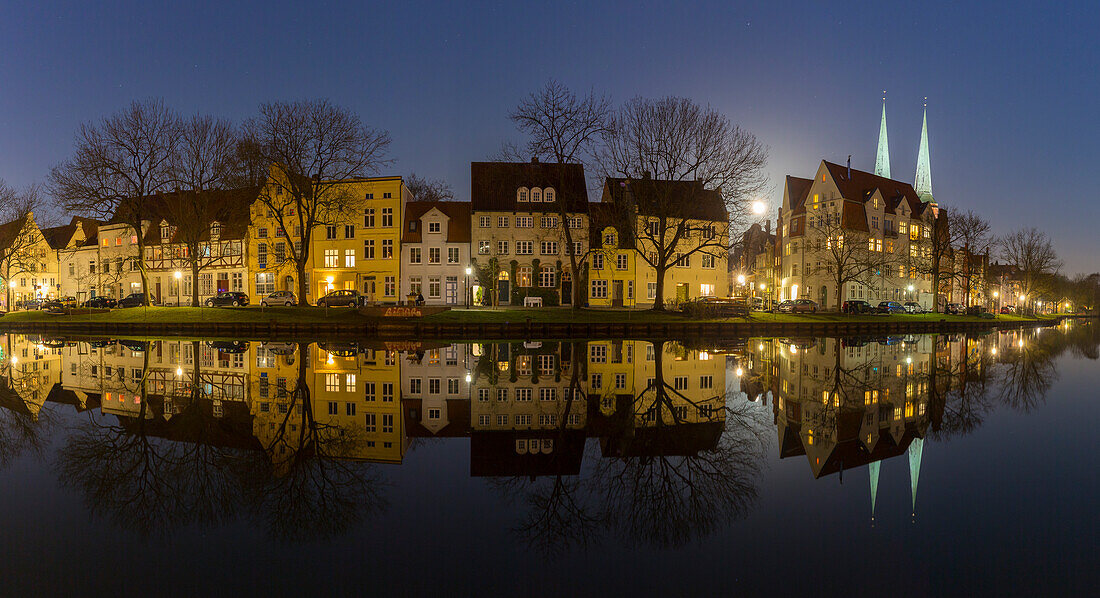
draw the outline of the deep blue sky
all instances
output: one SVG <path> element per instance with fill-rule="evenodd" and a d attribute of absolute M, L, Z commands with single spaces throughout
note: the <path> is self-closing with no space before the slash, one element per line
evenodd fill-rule
<path fill-rule="evenodd" d="M 520 97 L 553 77 L 578 90 L 596 89 L 619 101 L 635 96 L 683 95 L 718 108 L 771 146 L 772 205 L 779 201 L 784 174 L 810 176 L 821 158 L 841 162 L 852 153 L 854 167 L 873 169 L 881 90 L 887 89 L 893 175 L 911 182 L 915 168 L 922 98 L 928 96 L 933 187 L 941 205 L 982 211 L 1000 232 L 1028 224 L 1051 232 L 1070 272 L 1096 270 L 1098 202 L 1091 180 L 1100 154 L 1100 52 L 1098 3 L 943 2 L 739 3 L 726 1 L 709 3 L 510 3 L 470 6 L 465 3 L 263 3 L 105 2 L 91 6 L 73 2 L 4 3 L 0 10 L 0 176 L 16 186 L 44 180 L 50 166 L 69 155 L 76 126 L 115 111 L 134 99 L 158 96 L 184 113 L 206 112 L 241 120 L 263 100 L 326 97 L 356 110 L 365 122 L 391 131 L 395 174 L 416 173 L 448 179 L 463 199 L 469 194 L 469 161 L 486 159 L 515 134 L 505 115 Z"/>

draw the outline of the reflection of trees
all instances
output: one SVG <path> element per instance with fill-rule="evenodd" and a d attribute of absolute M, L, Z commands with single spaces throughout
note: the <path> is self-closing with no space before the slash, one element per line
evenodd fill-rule
<path fill-rule="evenodd" d="M 166 532 L 184 525 L 214 526 L 244 515 L 263 521 L 272 537 L 296 540 L 334 535 L 382 506 L 380 477 L 371 465 L 350 461 L 360 439 L 346 430 L 314 422 L 303 358 L 300 362 L 298 383 L 290 396 L 292 403 L 273 440 L 263 446 L 255 437 L 246 404 L 230 402 L 225 416 L 215 416 L 210 396 L 218 393 L 218 384 L 200 370 L 200 343 L 193 342 L 194 363 L 190 381 L 167 386 L 165 397 L 150 396 L 148 389 L 149 359 L 146 351 L 142 379 L 125 390 L 141 398 L 136 414 L 111 418 L 89 412 L 89 418 L 71 430 L 67 441 L 57 454 L 55 468 L 64 483 L 80 491 L 91 511 L 109 518 L 119 525 L 145 533 Z M 178 407 L 169 419 L 157 408 L 162 399 Z"/>
<path fill-rule="evenodd" d="M 51 421 L 47 409 L 31 408 L 30 403 L 24 396 L 21 381 L 23 375 L 9 357 L 13 354 L 12 340 L 14 335 L 8 334 L 5 338 L 5 345 L 3 351 L 4 360 L 0 364 L 0 471 L 22 456 L 29 453 L 37 457 L 41 456 L 48 441 Z"/>
<path fill-rule="evenodd" d="M 713 409 L 687 396 L 664 380 L 664 342 L 654 342 L 654 380 L 629 400 L 628 418 L 614 434 L 622 437 L 601 439 L 607 458 L 600 459 L 586 476 L 496 480 L 497 487 L 526 505 L 526 516 L 517 531 L 529 544 L 549 553 L 593 542 L 608 534 L 658 546 L 679 546 L 746 514 L 757 497 L 756 483 L 763 461 L 767 423 L 766 415 L 739 398 L 731 406 L 724 396 L 718 397 L 723 406 Z M 582 362 L 574 362 L 572 388 L 578 388 Z M 694 413 L 703 414 L 700 421 L 688 421 L 680 407 L 686 406 Z M 588 355 L 582 342 L 573 351 L 574 360 L 582 360 Z"/>
<path fill-rule="evenodd" d="M 55 467 L 64 484 L 79 489 L 92 512 L 107 516 L 119 525 L 146 533 L 169 530 L 182 525 L 211 525 L 227 521 L 237 513 L 241 499 L 241 479 L 262 470 L 264 462 L 243 446 L 223 446 L 223 438 L 233 435 L 210 410 L 198 364 L 198 345 L 196 341 L 193 379 L 190 385 L 178 385 L 169 399 L 180 406 L 179 412 L 169 421 L 161 417 L 153 403 L 162 399 L 148 393 L 149 350 L 144 351 L 142 379 L 126 389 L 141 398 L 136 415 L 113 418 L 89 412 L 90 417 L 70 431 L 67 442 L 58 452 Z"/>
<path fill-rule="evenodd" d="M 1056 344 L 1050 333 L 1045 336 L 1034 334 L 1021 346 L 1017 345 L 999 353 L 999 367 L 997 368 L 998 386 L 997 399 L 1004 405 L 1026 413 L 1031 411 L 1044 402 L 1049 389 L 1059 377 L 1054 362 Z"/>
<path fill-rule="evenodd" d="M 258 480 L 248 490 L 257 516 L 262 519 L 274 537 L 291 540 L 333 536 L 363 519 L 385 511 L 384 481 L 377 466 L 354 459 L 365 441 L 361 431 L 316 421 L 307 374 L 308 356 L 306 343 L 299 343 L 298 380 L 289 394 L 290 405 L 285 416 L 277 423 L 276 432 L 264 447 L 274 474 Z"/>

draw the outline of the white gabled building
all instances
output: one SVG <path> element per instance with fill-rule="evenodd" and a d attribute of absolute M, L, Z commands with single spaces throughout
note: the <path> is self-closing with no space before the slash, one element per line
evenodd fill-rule
<path fill-rule="evenodd" d="M 469 291 L 476 279 L 473 273 L 466 273 L 471 264 L 470 255 L 470 203 L 451 201 L 438 202 L 424 201 L 411 201 L 406 204 L 401 243 L 401 279 L 400 300 L 414 299 L 422 294 L 427 305 L 466 305 Z"/>

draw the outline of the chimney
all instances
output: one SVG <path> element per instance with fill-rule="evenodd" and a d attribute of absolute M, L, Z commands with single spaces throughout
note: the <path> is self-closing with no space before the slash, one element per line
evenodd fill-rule
<path fill-rule="evenodd" d="M 765 228 L 764 230 L 766 235 L 770 235 L 770 219 L 769 219 L 765 221 Z"/>
<path fill-rule="evenodd" d="M 531 161 L 532 164 L 538 164 L 539 162 L 539 160 L 537 156 L 532 156 Z"/>
<path fill-rule="evenodd" d="M 848 155 L 847 162 L 847 179 L 850 180 L 851 178 L 851 155 Z"/>

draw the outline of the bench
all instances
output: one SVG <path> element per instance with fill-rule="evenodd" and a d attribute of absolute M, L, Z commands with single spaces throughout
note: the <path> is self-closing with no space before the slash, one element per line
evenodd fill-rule
<path fill-rule="evenodd" d="M 524 297 L 524 307 L 543 307 L 543 302 L 542 297 Z"/>

